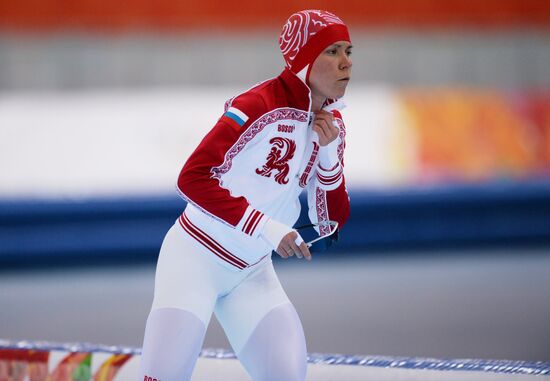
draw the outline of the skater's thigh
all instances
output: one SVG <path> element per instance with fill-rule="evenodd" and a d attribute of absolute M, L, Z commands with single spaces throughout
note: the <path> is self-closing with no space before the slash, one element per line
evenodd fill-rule
<path fill-rule="evenodd" d="M 215 273 L 214 272 L 216 264 L 204 256 L 202 249 L 199 244 L 185 233 L 176 223 L 167 233 L 161 247 L 156 269 L 154 297 L 152 310 L 162 308 L 175 308 L 192 312 L 207 326 L 211 316 L 217 296 Z"/>

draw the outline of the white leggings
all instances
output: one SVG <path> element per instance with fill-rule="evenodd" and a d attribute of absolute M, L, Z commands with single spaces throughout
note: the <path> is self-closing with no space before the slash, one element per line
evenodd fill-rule
<path fill-rule="evenodd" d="M 212 312 L 215 313 L 239 359 L 254 381 L 305 381 L 307 359 L 305 339 L 299 318 L 293 306 L 288 299 L 276 275 L 269 256 L 256 265 L 240 271 L 228 269 L 216 262 L 212 255 L 190 236 L 176 223 L 168 232 L 163 242 L 157 265 L 153 305 L 147 321 L 142 352 L 140 380 L 181 381 L 190 380 Z"/>

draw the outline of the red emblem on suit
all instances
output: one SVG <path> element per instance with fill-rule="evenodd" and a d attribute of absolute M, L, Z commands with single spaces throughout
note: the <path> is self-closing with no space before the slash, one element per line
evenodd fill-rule
<path fill-rule="evenodd" d="M 276 172 L 274 176 L 276 182 L 280 184 L 287 184 L 289 180 L 287 177 L 290 171 L 288 163 L 293 157 L 296 149 L 296 145 L 294 141 L 287 138 L 275 137 L 268 142 L 273 145 L 266 159 L 266 163 L 260 168 L 256 168 L 256 173 L 262 176 L 271 177 L 272 173 Z"/>

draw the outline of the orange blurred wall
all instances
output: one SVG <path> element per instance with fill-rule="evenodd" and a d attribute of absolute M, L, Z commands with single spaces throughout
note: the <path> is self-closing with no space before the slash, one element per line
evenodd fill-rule
<path fill-rule="evenodd" d="M 315 8 L 333 11 L 353 27 L 377 27 L 394 26 L 417 27 L 459 27 L 463 26 L 486 27 L 500 27 L 533 26 L 546 28 L 550 26 L 550 1 L 544 0 L 373 0 L 349 0 L 340 2 L 328 1 L 270 1 L 244 0 L 237 2 L 189 0 L 133 0 L 128 2 L 107 0 L 5 0 L 0 3 L 0 28 L 6 30 L 36 30 L 83 29 L 120 31 L 136 29 L 168 30 L 217 29 L 240 30 L 252 28 L 280 28 L 290 13 L 302 9 Z"/>

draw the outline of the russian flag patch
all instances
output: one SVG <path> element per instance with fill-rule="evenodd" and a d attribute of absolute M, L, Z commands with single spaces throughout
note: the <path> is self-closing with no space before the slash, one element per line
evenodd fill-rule
<path fill-rule="evenodd" d="M 248 116 L 241 111 L 233 107 L 231 107 L 225 112 L 224 116 L 228 117 L 234 121 L 241 127 L 247 122 L 248 118 Z"/>

